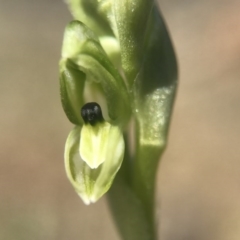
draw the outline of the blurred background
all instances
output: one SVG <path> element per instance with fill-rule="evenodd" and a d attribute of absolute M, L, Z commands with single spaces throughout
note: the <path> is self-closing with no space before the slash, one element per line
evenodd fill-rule
<path fill-rule="evenodd" d="M 240 240 L 240 66 L 240 0 L 161 0 L 160 5 L 174 43 L 179 63 L 180 81 L 170 132 L 168 148 L 164 155 L 159 169 L 157 181 L 157 198 L 160 240 Z M 60 0 L 0 0 L 0 180 L 0 240 L 64 240 L 68 239 L 75 240 L 120 240 L 104 198 L 94 205 L 85 206 L 70 185 L 65 175 L 63 160 L 64 144 L 68 133 L 72 127 L 65 116 L 60 104 L 58 74 L 58 64 L 64 27 L 72 19 L 64 2 Z"/>

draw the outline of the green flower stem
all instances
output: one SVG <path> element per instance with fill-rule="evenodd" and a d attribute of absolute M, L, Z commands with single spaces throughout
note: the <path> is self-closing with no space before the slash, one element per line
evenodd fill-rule
<path fill-rule="evenodd" d="M 108 198 L 109 206 L 117 227 L 121 236 L 123 240 L 156 240 L 154 229 L 150 222 L 146 218 L 146 214 L 144 210 L 144 207 L 142 203 L 136 195 L 133 190 L 130 186 L 121 175 L 122 168 L 116 177 L 113 184 L 108 193 Z"/>
<path fill-rule="evenodd" d="M 153 233 L 154 238 L 152 239 L 157 239 L 157 233 L 155 217 L 155 206 L 156 176 L 160 157 L 164 150 L 157 147 L 151 146 L 146 146 L 141 148 L 138 155 L 134 170 L 133 188 L 136 194 L 143 204 L 146 216 L 145 216 L 150 226 Z M 145 170 L 148 169 L 148 171 Z"/>
<path fill-rule="evenodd" d="M 120 235 L 122 240 L 157 240 L 156 235 L 155 229 L 152 221 L 151 221 L 145 216 L 147 215 L 145 206 L 138 196 L 137 196 L 133 187 L 131 184 L 131 181 L 128 181 L 129 173 L 129 168 L 126 167 L 130 164 L 130 160 L 126 154 L 124 159 L 123 164 L 114 181 L 114 182 L 107 195 L 110 209 Z"/>
<path fill-rule="evenodd" d="M 110 209 L 120 234 L 123 240 L 157 240 L 157 231 L 155 222 L 154 207 L 155 177 L 160 153 L 158 148 L 144 147 L 143 152 L 139 150 L 139 155 L 135 156 L 135 160 L 131 158 L 128 150 L 129 144 L 126 144 L 125 157 L 121 168 L 114 181 L 114 182 L 107 195 Z M 133 166 L 132 164 L 137 158 L 139 163 Z M 149 171 L 145 172 L 143 166 L 149 168 Z"/>
<path fill-rule="evenodd" d="M 177 84 L 177 66 L 175 56 L 169 36 L 159 12 L 155 12 L 152 16 L 156 19 L 157 24 L 152 26 L 154 29 L 152 39 L 152 44 L 149 45 L 144 64 L 139 72 L 134 85 L 134 106 L 135 111 L 134 113 L 136 124 L 136 142 L 135 157 L 131 161 L 127 155 L 124 160 L 126 168 L 130 168 L 129 180 L 124 180 L 126 173 L 122 168 L 109 193 L 109 201 L 112 212 L 120 232 L 124 240 L 157 240 L 157 231 L 155 217 L 155 183 L 159 160 L 166 146 L 169 125 Z"/>

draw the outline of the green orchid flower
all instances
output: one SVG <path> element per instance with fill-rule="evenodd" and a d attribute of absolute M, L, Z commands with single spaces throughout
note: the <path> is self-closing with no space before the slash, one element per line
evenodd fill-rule
<path fill-rule="evenodd" d="M 66 143 L 65 152 L 65 163 L 67 175 L 77 192 L 86 204 L 97 201 L 109 188 L 115 176 L 121 165 L 124 154 L 124 145 L 123 134 L 121 129 L 126 121 L 130 114 L 130 107 L 128 103 L 128 95 L 122 78 L 111 62 L 94 33 L 82 23 L 78 21 L 73 21 L 67 26 L 63 43 L 62 54 L 62 58 L 60 62 L 60 75 L 61 97 L 64 110 L 70 121 L 77 125 L 70 133 Z M 85 104 L 84 97 L 84 91 L 85 87 L 92 88 L 106 97 L 105 99 L 108 110 L 109 121 L 105 121 L 102 116 L 101 106 L 94 102 Z"/>
<path fill-rule="evenodd" d="M 160 157 L 166 146 L 169 126 L 173 104 L 177 86 L 177 63 L 170 38 L 164 22 L 157 5 L 153 0 L 68 0 L 69 7 L 75 19 L 67 25 L 64 35 L 62 51 L 62 57 L 60 61 L 60 88 L 62 104 L 67 117 L 75 126 L 68 136 L 65 148 L 65 166 L 68 177 L 74 188 L 85 204 L 94 203 L 107 192 L 110 207 L 123 237 L 130 240 L 148 240 L 156 239 L 154 208 L 155 176 Z"/>

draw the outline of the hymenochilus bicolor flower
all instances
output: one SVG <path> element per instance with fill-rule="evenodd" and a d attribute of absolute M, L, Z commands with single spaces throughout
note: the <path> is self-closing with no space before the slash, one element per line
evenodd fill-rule
<path fill-rule="evenodd" d="M 135 123 L 135 151 L 134 156 L 136 161 L 131 161 L 131 185 L 138 196 L 146 204 L 151 205 L 141 192 L 144 192 L 153 199 L 150 184 L 155 175 L 158 159 L 166 144 L 168 129 L 176 87 L 177 73 L 177 68 L 175 56 L 169 36 L 157 6 L 153 0 L 68 0 L 72 12 L 76 20 L 69 23 L 65 29 L 62 51 L 62 58 L 60 62 L 60 81 L 62 104 L 68 118 L 75 126 L 68 136 L 65 149 L 65 164 L 68 177 L 77 192 L 86 204 L 97 201 L 110 187 L 116 174 L 120 167 L 124 156 L 124 144 L 123 132 L 131 118 Z"/>
<path fill-rule="evenodd" d="M 70 121 L 76 125 L 69 135 L 65 147 L 65 166 L 68 178 L 79 195 L 86 204 L 97 201 L 110 187 L 116 174 L 120 167 L 124 156 L 124 143 L 122 129 L 126 120 L 129 116 L 130 110 L 128 99 L 128 94 L 125 85 L 121 76 L 111 62 L 94 33 L 82 23 L 78 21 L 72 21 L 66 28 L 60 65 L 60 81 L 62 102 L 64 110 Z M 108 120 L 104 120 L 100 104 L 93 102 L 84 102 L 84 90 L 90 88 L 102 95 L 102 99 L 103 105 L 106 105 L 108 110 L 107 115 Z"/>

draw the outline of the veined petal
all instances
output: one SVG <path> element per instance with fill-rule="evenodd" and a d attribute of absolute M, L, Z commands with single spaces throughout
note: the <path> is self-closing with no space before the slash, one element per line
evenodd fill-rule
<path fill-rule="evenodd" d="M 124 143 L 122 134 L 118 126 L 114 126 L 107 122 L 103 122 L 105 123 L 100 123 L 95 126 L 88 124 L 83 125 L 81 132 L 81 136 L 79 152 L 82 159 L 88 164 L 90 168 L 94 169 L 100 167 L 98 166 L 104 162 L 111 162 L 114 158 L 118 159 L 123 157 Z"/>

